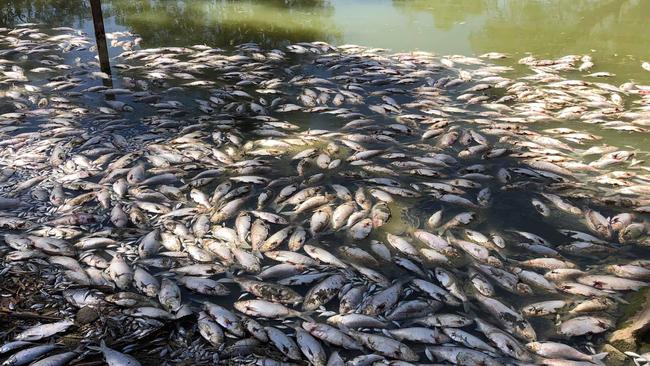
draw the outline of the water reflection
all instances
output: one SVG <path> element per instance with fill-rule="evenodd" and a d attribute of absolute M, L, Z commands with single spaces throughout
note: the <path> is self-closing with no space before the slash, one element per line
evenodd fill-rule
<path fill-rule="evenodd" d="M 529 52 L 548 57 L 556 57 L 571 53 L 593 53 L 598 68 L 623 75 L 625 79 L 647 77 L 639 66 L 642 60 L 650 59 L 650 33 L 646 31 L 647 16 L 650 12 L 650 1 L 638 0 L 514 1 L 492 0 L 267 0 L 102 0 L 108 32 L 127 29 L 142 36 L 145 47 L 203 44 L 226 47 L 246 42 L 255 42 L 267 47 L 280 47 L 288 43 L 321 40 L 337 44 L 352 43 L 401 51 L 425 50 L 443 54 L 479 54 L 491 51 L 507 52 L 516 56 Z M 92 31 L 88 2 L 56 0 L 0 0 L 0 26 L 11 26 L 23 22 L 40 22 L 53 26 L 81 26 L 87 31 Z"/>
<path fill-rule="evenodd" d="M 647 31 L 647 14 L 650 14 L 650 1 L 628 1 L 612 0 L 598 1 L 588 0 L 567 2 L 559 0 L 545 1 L 502 1 L 492 0 L 486 8 L 486 20 L 480 31 L 472 32 L 468 39 L 474 49 L 478 52 L 497 50 L 515 53 L 528 51 L 536 54 L 555 55 L 563 53 L 584 53 L 593 50 L 602 57 L 611 57 L 617 54 L 621 56 L 627 55 L 648 56 L 650 51 L 640 46 L 650 42 L 650 35 Z"/>
<path fill-rule="evenodd" d="M 54 26 L 59 25 L 74 26 L 79 27 L 83 18 L 89 16 L 90 9 L 88 4 L 84 1 L 56 0 L 0 0 L 0 26 L 7 27 L 11 27 L 21 23 L 32 22 L 39 22 Z"/>
<path fill-rule="evenodd" d="M 275 47 L 292 42 L 298 42 L 322 40 L 333 42 L 340 41 L 334 23 L 330 17 L 333 11 L 329 3 L 323 0 L 295 1 L 275 0 L 269 1 L 194 1 L 117 0 L 106 2 L 106 16 L 114 16 L 116 23 L 126 25 L 133 31 L 143 37 L 145 46 L 207 44 L 220 47 L 225 47 L 248 42 L 255 42 L 268 47 Z"/>
<path fill-rule="evenodd" d="M 434 21 L 434 26 L 439 29 L 447 31 L 456 25 L 465 21 L 470 17 L 483 14 L 486 10 L 489 2 L 485 0 L 441 0 L 437 1 L 419 0 L 393 0 L 393 6 L 407 14 L 411 14 L 419 12 L 431 13 Z"/>

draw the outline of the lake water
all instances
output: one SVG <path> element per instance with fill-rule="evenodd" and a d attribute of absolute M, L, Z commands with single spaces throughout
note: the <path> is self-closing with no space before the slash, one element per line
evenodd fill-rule
<path fill-rule="evenodd" d="M 511 57 L 488 62 L 516 68 L 508 77 L 531 75 L 531 68 L 517 64 L 518 60 L 531 54 L 539 58 L 556 58 L 572 54 L 592 56 L 595 66 L 587 72 L 567 71 L 563 76 L 618 85 L 630 81 L 650 85 L 650 73 L 641 67 L 642 62 L 650 60 L 650 34 L 647 30 L 650 1 L 563 1 L 445 0 L 439 1 L 333 0 L 212 1 L 112 0 L 102 2 L 107 33 L 127 31 L 142 39 L 140 48 L 203 45 L 231 50 L 243 43 L 254 42 L 266 49 L 276 48 L 286 50 L 285 46 L 301 42 L 324 41 L 334 45 L 352 44 L 388 49 L 392 52 L 426 51 L 439 55 L 457 55 L 476 56 L 489 52 L 503 52 Z M 525 186 L 506 189 L 500 184 L 486 183 L 494 194 L 492 207 L 481 208 L 481 221 L 474 225 L 485 231 L 499 230 L 509 233 L 512 228 L 541 234 L 555 246 L 569 240 L 557 232 L 557 228 L 584 228 L 584 216 L 566 218 L 565 214 L 543 220 L 530 204 L 533 192 Z M 22 23 L 35 22 L 41 30 L 63 26 L 78 28 L 92 35 L 93 27 L 89 3 L 82 1 L 15 0 L 0 2 L 0 27 L 12 27 Z M 638 165 L 646 169 L 650 141 L 647 132 L 627 132 L 604 129 L 599 125 L 577 120 L 563 120 L 537 123 L 530 130 L 540 130 L 563 127 L 594 134 L 604 138 L 589 144 L 605 143 L 637 151 L 640 162 L 629 163 L 632 171 Z M 422 226 L 432 213 L 447 206 L 433 196 L 422 199 L 399 199 L 389 207 L 393 217 L 380 233 L 409 234 L 409 230 Z M 616 255 L 597 257 L 577 255 L 571 259 L 584 268 L 629 261 L 648 256 L 647 248 L 616 247 Z M 304 130 L 335 128 L 343 122 L 339 117 L 323 114 L 298 112 L 283 115 Z M 150 82 L 153 92 L 194 105 L 196 96 L 207 98 L 206 88 L 197 88 L 193 94 L 181 89 L 168 93 L 169 86 L 177 86 L 188 81 L 181 79 L 167 83 Z M 141 121 L 144 116 L 157 113 L 152 106 L 134 102 L 134 97 L 118 95 L 116 99 L 138 106 L 133 113 L 123 113 L 125 122 Z M 113 68 L 113 87 L 124 87 L 126 78 L 136 79 L 143 74 L 137 67 L 132 70 Z M 545 293 L 533 297 L 517 296 L 504 292 L 497 294 L 519 308 L 531 301 L 559 297 Z M 357 108 L 377 120 L 367 106 L 378 101 L 383 84 L 367 85 L 368 99 Z M 273 169 L 267 173 L 275 178 L 294 174 L 294 164 L 286 159 L 273 161 Z M 102 106 L 111 99 L 100 93 L 81 93 L 75 97 L 92 106 Z M 296 69 L 307 75 L 332 77 L 335 73 L 307 62 Z M 543 339 L 553 337 L 551 318 L 532 321 Z M 323 179 L 329 184 L 350 183 L 356 176 L 344 176 L 334 169 L 335 173 L 326 172 Z M 92 59 L 93 54 L 85 50 L 65 56 L 68 64 L 79 55 L 81 64 Z M 77 92 L 100 83 L 96 78 L 83 78 L 75 88 Z M 115 57 L 124 49 L 112 46 L 109 50 L 113 67 L 124 60 Z M 534 255 L 516 248 L 506 253 L 519 260 Z M 603 79 L 584 78 L 588 72 L 608 72 L 616 75 Z M 589 192 L 574 197 L 586 209 L 592 201 Z M 142 131 L 135 127 L 117 131 L 129 139 Z M 504 158 L 501 165 L 488 161 L 492 169 L 511 166 L 513 162 Z M 401 175 L 405 185 L 428 179 Z M 407 149 L 420 149 L 414 138 L 406 136 Z M 329 247 L 350 243 L 341 234 Z M 603 213 L 613 216 L 623 209 L 608 206 Z M 286 94 L 295 97 L 303 89 L 292 85 Z M 99 118 L 91 131 L 99 131 L 107 120 Z M 222 71 L 216 67 L 205 72 L 206 79 Z M 639 95 L 624 99 L 627 107 L 638 101 Z M 248 138 L 248 124 L 235 126 Z M 469 165 L 482 162 L 477 156 L 461 163 Z M 241 88 L 252 92 L 258 86 L 243 83 Z M 290 151 L 292 155 L 305 149 L 300 143 Z M 464 128 L 462 118 L 453 116 L 453 123 Z M 452 90 L 448 95 L 456 97 L 464 91 Z M 221 79 L 215 77 L 221 87 L 228 83 Z M 276 68 L 273 75 L 281 75 L 282 68 Z M 326 146 L 321 143 L 312 146 L 322 150 Z M 287 59 L 291 63 L 299 58 L 290 55 Z M 215 190 L 216 181 L 205 192 Z M 404 97 L 396 93 L 397 103 Z M 645 214 L 639 214 L 639 220 L 645 220 Z M 612 312 L 618 320 L 621 312 Z M 192 107 L 189 114 L 199 112 Z M 254 194 L 262 194 L 258 186 Z M 585 162 L 596 158 L 586 156 Z"/>
<path fill-rule="evenodd" d="M 142 47 L 205 45 L 226 48 L 246 42 L 255 42 L 267 47 L 280 47 L 294 42 L 323 41 L 338 45 L 351 44 L 390 49 L 395 52 L 422 50 L 442 55 L 459 54 L 469 56 L 492 52 L 504 52 L 512 57 L 498 62 L 504 65 L 515 65 L 519 58 L 532 54 L 540 58 L 555 58 L 570 54 L 592 55 L 595 65 L 591 72 L 606 71 L 616 75 L 606 81 L 615 84 L 632 80 L 641 83 L 650 83 L 650 72 L 641 69 L 641 63 L 650 59 L 650 34 L 647 30 L 647 16 L 650 12 L 650 2 L 639 0 L 620 1 L 592 0 L 561 1 L 445 0 L 437 1 L 415 0 L 315 0 L 299 1 L 283 0 L 257 1 L 103 0 L 106 32 L 129 30 L 143 38 Z M 90 5 L 83 1 L 19 0 L 0 2 L 0 26 L 29 22 L 40 22 L 54 26 L 74 26 L 93 33 Z M 587 132 L 598 132 L 607 142 L 627 144 L 645 150 L 650 140 L 643 134 L 618 133 L 582 125 Z M 110 49 L 111 56 L 117 55 L 122 49 Z"/>
<path fill-rule="evenodd" d="M 511 54 L 515 58 L 522 57 L 529 52 L 542 57 L 555 57 L 573 53 L 593 55 L 597 70 L 607 70 L 627 79 L 648 80 L 649 76 L 640 67 L 641 60 L 650 60 L 650 34 L 647 30 L 650 2 L 639 0 L 582 0 L 570 1 L 552 0 L 530 1 L 478 0 L 443 0 L 437 1 L 415 0 L 309 0 L 231 1 L 103 0 L 107 32 L 128 29 L 140 35 L 144 40 L 143 46 L 207 44 L 212 46 L 225 47 L 246 42 L 257 42 L 266 46 L 277 46 L 291 42 L 320 40 L 338 44 L 350 43 L 399 51 L 425 50 L 441 54 L 475 55 L 495 51 Z M 0 26 L 24 22 L 41 22 L 60 25 L 76 25 L 91 30 L 89 5 L 82 1 L 13 0 L 0 2 Z"/>

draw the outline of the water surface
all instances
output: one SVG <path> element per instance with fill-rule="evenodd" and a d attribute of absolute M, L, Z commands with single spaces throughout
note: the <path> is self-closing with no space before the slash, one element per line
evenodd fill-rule
<path fill-rule="evenodd" d="M 505 52 L 513 57 L 496 62 L 506 65 L 517 65 L 516 60 L 531 52 L 539 57 L 555 58 L 568 54 L 588 54 L 593 56 L 596 66 L 593 71 L 608 71 L 618 75 L 605 81 L 617 84 L 631 79 L 648 84 L 650 74 L 639 67 L 643 60 L 650 60 L 649 35 L 645 28 L 645 14 L 650 14 L 650 3 L 641 1 L 391 1 L 161 1 L 138 1 L 114 0 L 103 2 L 107 32 L 130 31 L 142 38 L 141 47 L 207 45 L 229 49 L 241 43 L 256 42 L 267 48 L 279 48 L 295 42 L 324 41 L 337 45 L 350 43 L 390 49 L 394 52 L 426 51 L 441 54 L 479 55 L 491 51 Z M 13 1 L 0 3 L 0 25 L 9 27 L 26 22 L 39 22 L 42 29 L 60 26 L 72 26 L 92 33 L 89 5 L 83 2 L 55 1 Z M 541 233 L 555 243 L 561 239 L 553 228 L 582 225 L 577 219 L 569 220 L 562 216 L 549 224 L 540 223 L 537 215 L 530 206 L 528 192 L 514 193 L 495 189 L 495 205 L 484 212 L 485 221 L 476 224 L 486 232 L 494 228 L 514 228 Z M 430 200 L 409 200 L 390 206 L 395 218 L 386 229 L 397 234 L 419 224 L 405 213 L 409 207 L 420 222 L 438 208 L 439 201 Z M 543 124 L 540 129 L 564 126 L 604 136 L 606 142 L 647 150 L 647 134 L 633 134 L 603 130 L 599 127 L 583 123 L 562 121 Z M 289 121 L 314 129 L 336 126 L 332 120 L 321 116 L 300 116 L 296 113 L 286 115 Z M 114 68 L 115 87 L 120 87 L 125 77 L 138 78 L 138 71 L 124 71 Z M 139 119 L 149 111 L 144 106 L 128 118 Z M 621 251 L 619 259 L 632 260 L 635 253 Z M 182 99 L 184 91 L 171 93 L 171 97 Z M 583 73 L 571 72 L 568 77 L 583 78 Z M 158 85 L 156 91 L 163 93 L 168 85 Z M 128 136 L 140 132 L 136 129 L 122 132 Z M 111 55 L 116 56 L 122 49 L 112 48 Z M 309 66 L 304 66 L 307 75 L 313 71 Z M 527 298 L 512 300 L 518 305 Z M 97 120 L 98 128 L 106 120 Z M 276 174 L 286 173 L 278 168 Z M 589 264 L 590 259 L 578 264 Z M 98 80 L 85 80 L 91 84 Z"/>
<path fill-rule="evenodd" d="M 572 53 L 593 54 L 598 69 L 624 74 L 625 79 L 649 80 L 640 67 L 640 60 L 650 60 L 650 34 L 647 30 L 647 16 L 650 12 L 650 2 L 639 0 L 580 0 L 572 1 L 550 0 L 539 1 L 469 0 L 266 0 L 222 1 L 214 0 L 103 0 L 107 32 L 128 29 L 143 37 L 145 47 L 204 43 L 213 46 L 226 47 L 246 42 L 257 42 L 267 46 L 275 47 L 291 42 L 322 40 L 338 44 L 351 43 L 400 51 L 422 50 L 444 54 L 474 55 L 492 51 L 505 52 L 517 57 L 529 52 L 546 57 L 556 57 Z M 53 25 L 83 26 L 87 30 L 91 29 L 89 6 L 87 2 L 56 0 L 5 0 L 0 3 L 0 25 L 9 26 L 23 22 L 42 22 Z"/>
<path fill-rule="evenodd" d="M 607 71 L 617 75 L 603 81 L 618 84 L 631 80 L 641 83 L 650 83 L 650 73 L 641 68 L 642 61 L 650 60 L 650 34 L 647 30 L 647 16 L 650 12 L 650 2 L 639 0 L 514 1 L 492 0 L 254 0 L 235 1 L 226 0 L 102 0 L 106 31 L 130 31 L 142 37 L 142 47 L 205 45 L 226 48 L 251 41 L 272 48 L 298 42 L 324 41 L 336 44 L 356 44 L 389 49 L 394 52 L 425 51 L 441 54 L 479 55 L 488 52 L 503 52 L 513 57 L 498 63 L 515 66 L 518 59 L 531 53 L 538 57 L 555 58 L 569 54 L 587 54 L 593 57 L 595 66 L 591 71 Z M 40 22 L 46 25 L 79 27 L 92 34 L 92 23 L 90 7 L 88 1 L 43 0 L 0 0 L 0 26 L 10 26 L 26 22 Z M 604 132 L 608 139 L 635 145 L 648 143 L 647 138 L 635 136 L 630 142 L 621 140 L 630 134 Z M 111 55 L 116 55 L 123 50 L 112 48 Z"/>

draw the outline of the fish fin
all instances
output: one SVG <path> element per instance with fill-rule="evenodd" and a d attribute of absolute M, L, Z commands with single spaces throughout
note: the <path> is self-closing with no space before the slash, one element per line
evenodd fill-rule
<path fill-rule="evenodd" d="M 349 268 L 345 268 L 341 269 L 341 272 L 344 272 L 345 276 L 349 278 L 353 278 L 355 277 L 355 273 L 352 269 L 348 267 Z"/>
<path fill-rule="evenodd" d="M 274 209 L 276 213 L 281 214 L 283 209 L 288 205 L 283 201 L 281 203 L 277 203 L 274 205 Z"/>
<path fill-rule="evenodd" d="M 343 324 L 339 324 L 338 327 L 340 330 L 347 334 L 350 334 L 348 333 L 352 330 L 350 328 Z"/>
<path fill-rule="evenodd" d="M 619 302 L 623 304 L 628 304 L 630 303 L 618 295 L 609 295 L 608 297 L 612 298 L 613 299 L 618 302 Z"/>
<path fill-rule="evenodd" d="M 463 302 L 463 308 L 465 312 L 465 313 L 469 313 L 470 311 L 470 304 L 468 300 L 464 301 Z"/>
<path fill-rule="evenodd" d="M 602 361 L 610 354 L 607 352 L 603 352 L 601 353 L 595 354 L 591 356 L 591 362 L 593 362 L 595 364 L 604 366 L 606 364 Z"/>
<path fill-rule="evenodd" d="M 416 278 L 416 277 L 411 275 L 407 275 L 407 276 L 400 278 L 394 281 L 393 280 L 393 284 L 397 284 L 404 285 L 409 282 Z"/>
<path fill-rule="evenodd" d="M 291 220 L 288 221 L 290 221 L 298 215 L 295 210 L 283 211 L 283 210 L 285 207 L 285 205 L 281 205 L 276 212 L 280 215 L 285 215 L 289 216 Z"/>
<path fill-rule="evenodd" d="M 104 351 L 104 349 L 108 348 L 106 345 L 104 339 L 100 340 L 100 345 L 98 346 L 87 346 L 87 348 L 92 350 L 99 351 Z"/>
<path fill-rule="evenodd" d="M 426 347 L 425 350 L 425 354 L 427 358 L 431 361 L 435 360 L 434 359 L 434 357 L 430 349 L 428 348 L 430 347 Z"/>
<path fill-rule="evenodd" d="M 297 333 L 298 329 L 304 329 L 302 328 L 302 324 L 300 321 L 296 320 L 287 319 L 285 322 L 285 323 L 287 327 L 293 329 L 295 333 L 296 331 Z"/>
<path fill-rule="evenodd" d="M 304 312 L 299 315 L 299 318 L 304 320 L 308 322 L 315 323 L 316 321 L 310 316 L 315 312 L 313 311 L 306 311 L 308 312 Z"/>
<path fill-rule="evenodd" d="M 420 318 L 417 318 L 413 319 L 405 319 L 402 324 L 403 327 L 408 327 L 413 325 L 418 324 L 417 319 L 419 319 Z"/>

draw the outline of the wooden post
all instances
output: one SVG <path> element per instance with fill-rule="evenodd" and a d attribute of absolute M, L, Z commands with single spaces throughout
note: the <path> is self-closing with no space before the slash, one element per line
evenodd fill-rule
<path fill-rule="evenodd" d="M 101 4 L 101 0 L 90 0 L 95 34 L 96 43 L 100 64 L 101 71 L 109 75 L 111 75 L 107 44 L 106 41 Z"/>
<path fill-rule="evenodd" d="M 109 75 L 109 79 L 102 79 L 102 84 L 109 88 L 113 87 L 108 51 L 105 34 L 105 30 L 103 20 L 103 16 L 101 6 L 101 0 L 90 0 L 92 14 L 95 34 L 96 44 L 100 65 L 101 71 Z M 106 94 L 105 96 L 107 100 L 114 100 L 115 96 L 111 94 Z"/>

